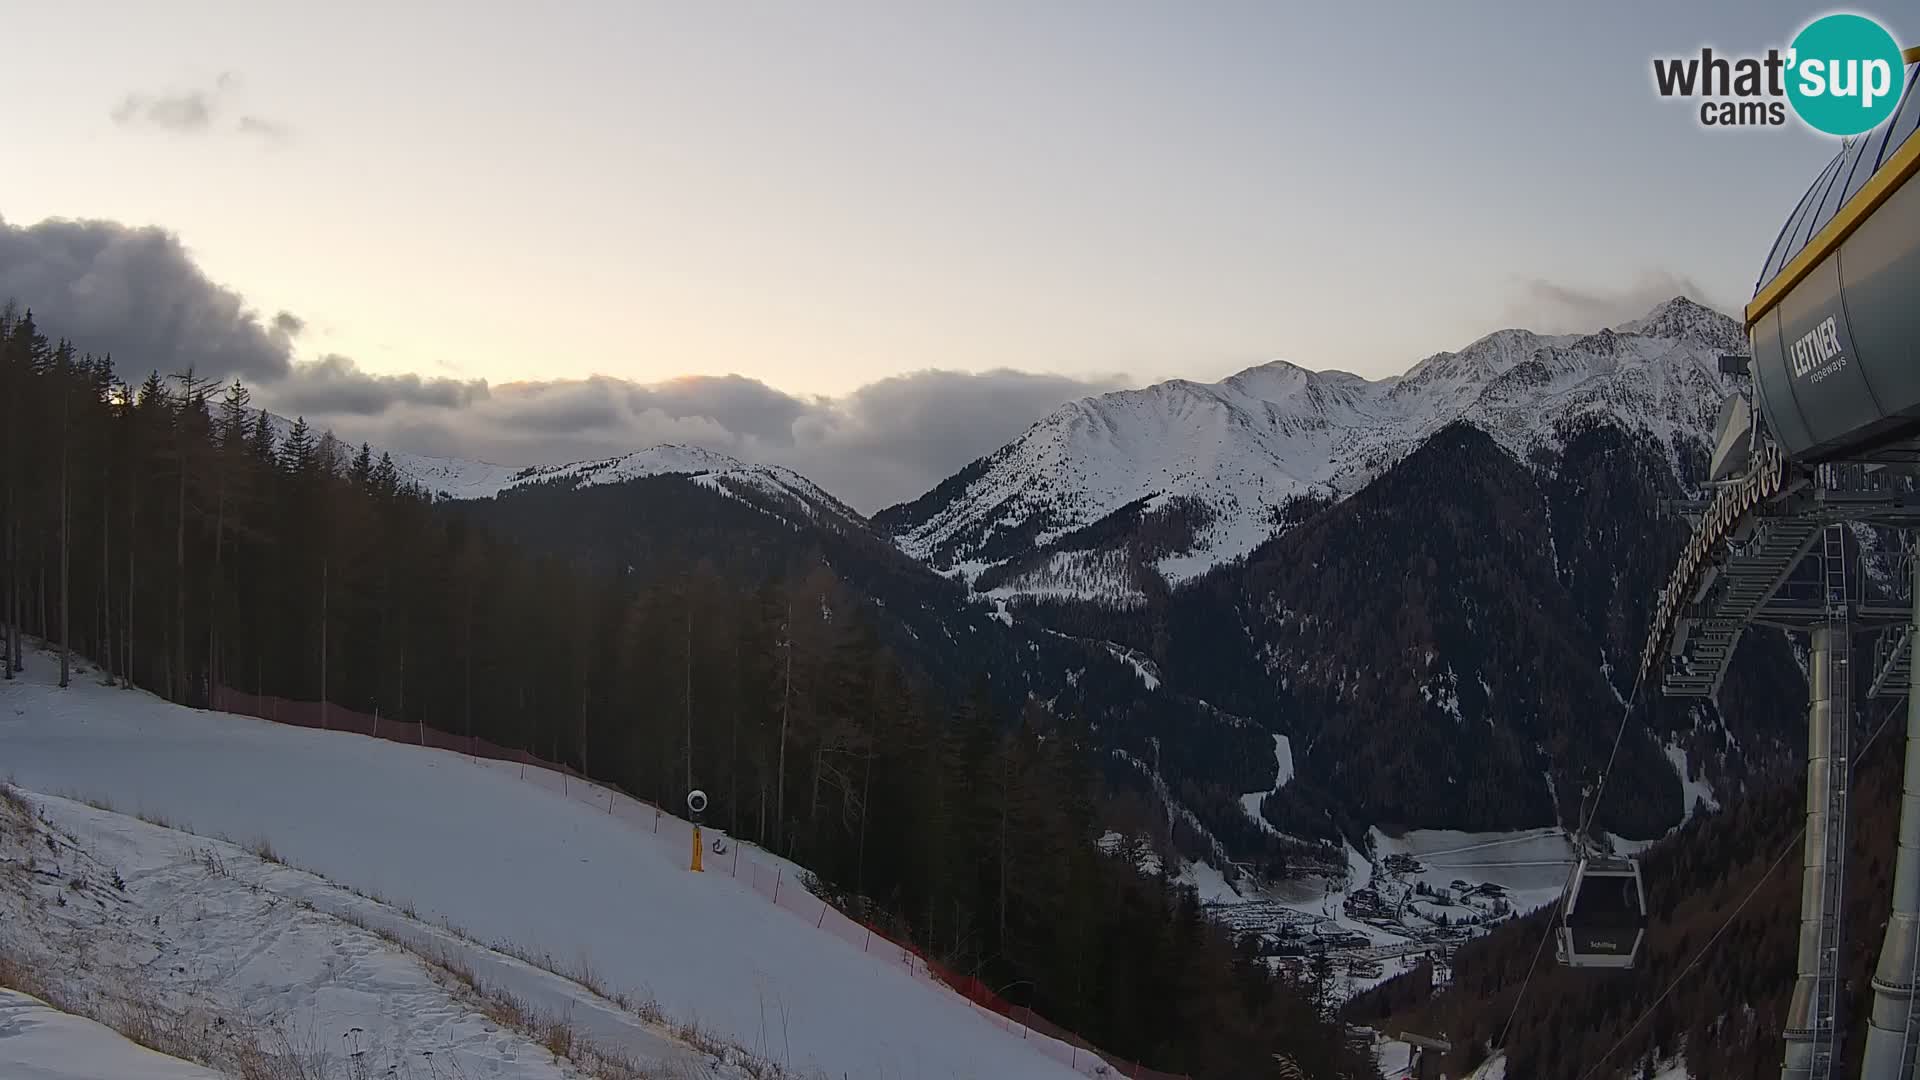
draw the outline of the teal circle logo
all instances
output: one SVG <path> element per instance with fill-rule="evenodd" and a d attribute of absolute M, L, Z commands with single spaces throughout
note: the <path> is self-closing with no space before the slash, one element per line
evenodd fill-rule
<path fill-rule="evenodd" d="M 1811 22 L 1793 40 L 1790 51 L 1787 92 L 1791 104 L 1801 119 L 1816 130 L 1835 136 L 1854 136 L 1871 130 L 1889 118 L 1900 101 L 1906 73 L 1899 45 L 1888 31 L 1871 19 L 1856 14 L 1831 14 Z"/>

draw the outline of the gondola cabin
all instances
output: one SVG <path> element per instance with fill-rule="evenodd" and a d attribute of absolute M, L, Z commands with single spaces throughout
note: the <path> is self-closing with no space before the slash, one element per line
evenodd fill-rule
<path fill-rule="evenodd" d="M 1637 959 L 1647 924 L 1644 889 L 1638 862 L 1632 859 L 1592 855 L 1580 860 L 1569 879 L 1560 909 L 1559 954 L 1565 965 L 1578 968 L 1632 968 Z"/>

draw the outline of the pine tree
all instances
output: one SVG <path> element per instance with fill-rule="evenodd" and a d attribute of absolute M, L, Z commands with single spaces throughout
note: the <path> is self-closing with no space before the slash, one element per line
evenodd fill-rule
<path fill-rule="evenodd" d="M 71 384 L 74 380 L 74 349 L 70 342 L 62 340 L 56 349 L 52 374 L 58 385 L 60 462 L 59 466 L 60 610 L 60 628 L 61 648 L 59 685 L 63 690 L 69 686 L 72 655 L 71 628 L 71 520 L 72 394 Z"/>
<path fill-rule="evenodd" d="M 399 491 L 399 480 L 398 471 L 389 453 L 383 452 L 372 474 L 372 489 L 383 498 L 392 499 Z"/>
<path fill-rule="evenodd" d="M 254 415 L 251 434 L 248 441 L 248 451 L 256 462 L 272 462 L 276 457 L 275 437 L 266 412 L 261 410 Z"/>
<path fill-rule="evenodd" d="M 306 477 L 315 470 L 315 442 L 313 434 L 304 417 L 300 415 L 280 448 L 278 455 L 281 471 L 290 477 Z"/>

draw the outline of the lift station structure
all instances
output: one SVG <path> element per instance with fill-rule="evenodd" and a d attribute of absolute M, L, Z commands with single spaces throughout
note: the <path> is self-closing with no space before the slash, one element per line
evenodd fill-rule
<path fill-rule="evenodd" d="M 1842 924 L 1854 697 L 1907 697 L 1905 767 L 1890 914 L 1871 986 L 1873 1002 L 1858 1075 L 1868 1080 L 1914 1078 L 1920 1047 L 1920 667 L 1912 658 L 1920 627 L 1920 342 L 1920 100 L 1920 49 L 1908 50 L 1905 98 L 1886 124 L 1847 143 L 1815 180 L 1780 231 L 1744 316 L 1751 356 L 1722 358 L 1722 368 L 1744 387 L 1721 406 L 1709 468 L 1710 499 L 1689 507 L 1697 524 L 1657 604 L 1639 675 L 1671 696 L 1716 697 L 1743 632 L 1754 624 L 1809 634 L 1807 810 L 1796 983 L 1786 1025 L 1782 1080 L 1815 1080 L 1850 1075 L 1841 1011 L 1847 927 Z M 1906 595 L 1897 602 L 1871 596 L 1848 566 L 1848 533 L 1863 524 L 1900 533 Z M 1856 655 L 1856 641 L 1871 634 L 1877 645 Z"/>

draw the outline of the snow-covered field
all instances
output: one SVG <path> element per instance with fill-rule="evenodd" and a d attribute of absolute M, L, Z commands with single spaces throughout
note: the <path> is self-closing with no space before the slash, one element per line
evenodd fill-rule
<path fill-rule="evenodd" d="M 105 800 L 124 811 L 160 815 L 182 828 L 251 845 L 264 839 L 288 863 L 418 912 L 424 923 L 446 920 L 480 941 L 506 943 L 565 968 L 588 967 L 609 991 L 654 1000 L 674 1023 L 693 1023 L 803 1073 L 875 1078 L 1068 1077 L 1078 1073 L 941 986 L 768 904 L 747 879 L 685 870 L 686 848 L 658 840 L 624 818 L 517 778 L 513 770 L 433 750 L 177 707 L 140 692 L 107 689 L 85 673 L 64 693 L 52 686 L 48 659 L 35 656 L 24 679 L 0 686 L 0 769 L 29 791 Z"/>
<path fill-rule="evenodd" d="M 1374 829 L 1372 836 L 1379 859 L 1398 853 L 1416 858 L 1425 868 L 1422 872 L 1406 876 L 1408 881 L 1419 880 L 1436 889 L 1448 887 L 1454 879 L 1501 885 L 1517 912 L 1524 913 L 1554 902 L 1560 897 L 1573 865 L 1573 850 L 1562 830 L 1543 828 L 1510 832 L 1471 833 L 1447 830 L 1413 830 L 1394 838 Z"/>
<path fill-rule="evenodd" d="M 1299 935 L 1341 942 L 1331 949 L 1345 997 L 1357 994 L 1418 966 L 1429 954 L 1446 951 L 1460 940 L 1507 918 L 1556 902 L 1572 865 L 1568 843 L 1561 831 L 1551 828 L 1482 834 L 1420 829 L 1392 837 L 1374 829 L 1372 859 L 1348 843 L 1345 875 L 1316 875 L 1258 885 L 1231 885 L 1216 868 L 1203 862 L 1184 863 L 1176 879 L 1195 888 L 1214 916 L 1238 933 L 1276 933 L 1281 941 Z M 1290 779 L 1290 756 L 1277 740 L 1278 787 Z M 1257 813 L 1259 792 L 1242 800 L 1249 813 Z M 1394 856 L 1417 859 L 1419 869 L 1409 869 Z M 1295 958 L 1275 962 L 1302 964 Z"/>

